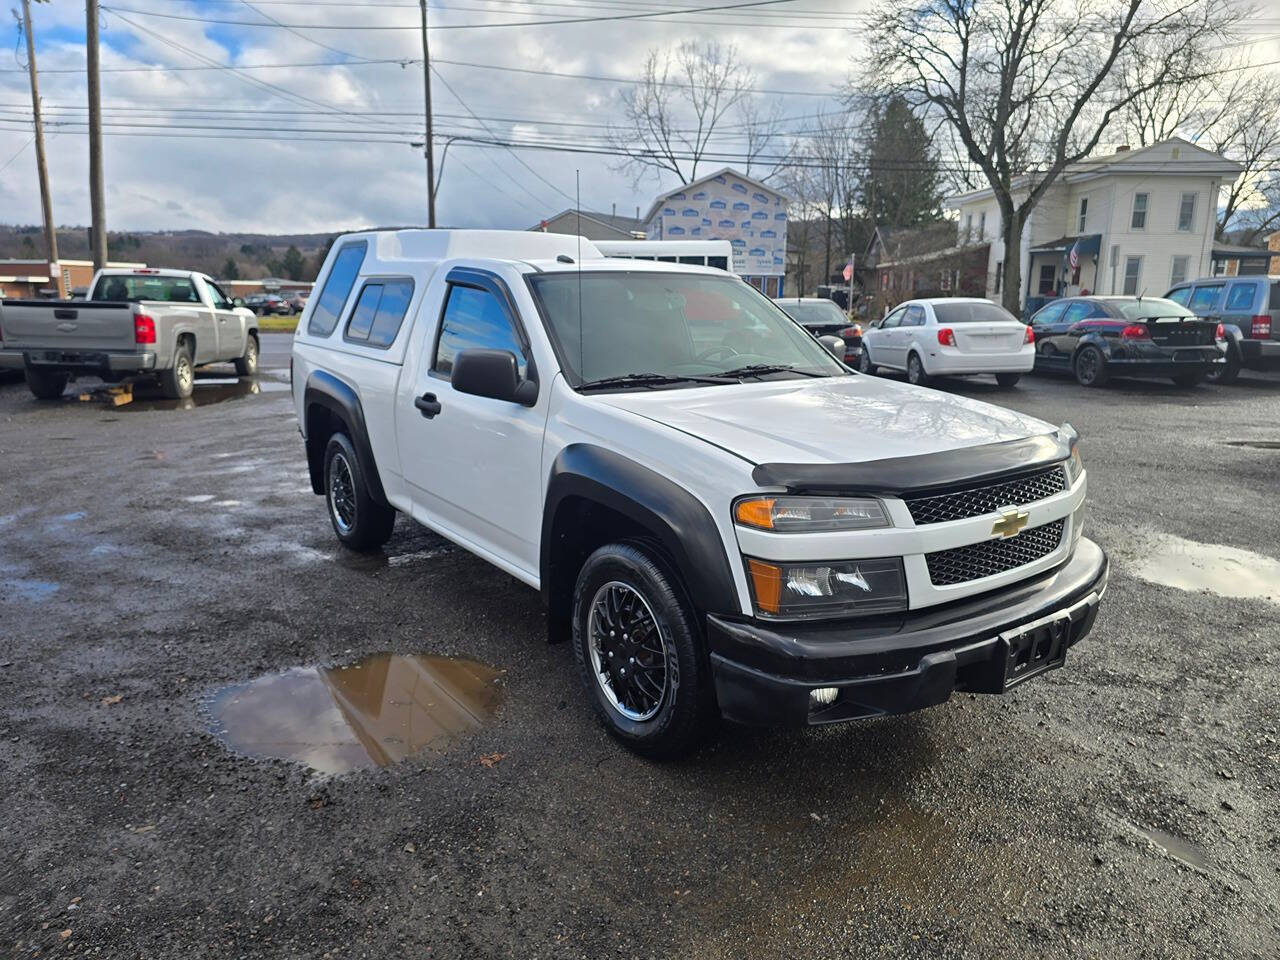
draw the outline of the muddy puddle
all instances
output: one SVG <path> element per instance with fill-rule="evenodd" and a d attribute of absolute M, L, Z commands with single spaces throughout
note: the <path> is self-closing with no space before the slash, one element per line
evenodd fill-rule
<path fill-rule="evenodd" d="M 1259 599 L 1280 603 L 1280 560 L 1241 549 L 1222 545 L 1205 544 L 1169 535 L 1161 535 L 1152 539 L 1143 555 L 1136 562 L 1132 571 L 1143 580 L 1190 591 L 1208 591 L 1225 597 Z"/>
<path fill-rule="evenodd" d="M 333 667 L 299 667 L 220 689 L 206 702 L 214 733 L 228 749 L 244 755 L 297 761 L 328 775 L 387 766 L 424 750 L 444 752 L 451 744 L 480 728 L 492 717 L 500 701 L 499 670 L 472 660 L 426 655 L 375 654 L 348 666 Z"/>

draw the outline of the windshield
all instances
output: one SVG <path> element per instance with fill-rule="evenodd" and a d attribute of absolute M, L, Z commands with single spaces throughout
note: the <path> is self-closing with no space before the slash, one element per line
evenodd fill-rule
<path fill-rule="evenodd" d="M 1171 300 L 1162 298 L 1146 298 L 1139 300 L 1118 301 L 1113 303 L 1125 319 L 1134 320 L 1142 320 L 1154 318 L 1168 318 L 1172 317 L 1195 318 L 1196 315 L 1185 307 Z"/>
<path fill-rule="evenodd" d="M 804 324 L 822 325 L 836 324 L 848 324 L 847 319 L 843 311 L 834 302 L 827 300 L 813 302 L 775 301 L 780 308 L 799 323 Z"/>
<path fill-rule="evenodd" d="M 108 275 L 100 278 L 90 299 L 101 301 L 124 302 L 135 301 L 152 301 L 186 303 L 200 303 L 190 279 L 183 277 L 169 277 L 150 275 Z"/>
<path fill-rule="evenodd" d="M 970 322 L 1018 322 L 1015 317 L 1001 306 L 988 302 L 974 302 L 942 303 L 934 302 L 933 307 L 939 324 L 950 324 Z"/>
<path fill-rule="evenodd" d="M 591 271 L 583 274 L 564 272 L 530 275 L 530 282 L 557 346 L 566 377 L 576 385 L 619 377 L 653 375 L 678 381 L 663 385 L 690 386 L 699 382 L 679 379 L 724 376 L 727 383 L 743 376 L 777 378 L 842 375 L 848 372 L 822 346 L 763 295 L 736 278 L 677 273 Z"/>

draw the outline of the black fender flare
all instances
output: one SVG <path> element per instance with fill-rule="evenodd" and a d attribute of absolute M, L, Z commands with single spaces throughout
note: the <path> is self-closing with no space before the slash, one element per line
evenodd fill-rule
<path fill-rule="evenodd" d="M 1219 321 L 1223 328 L 1227 345 L 1228 356 L 1234 353 L 1238 360 L 1243 358 L 1241 344 L 1245 338 L 1242 329 L 1236 324 L 1227 322 Z"/>
<path fill-rule="evenodd" d="M 327 372 L 318 370 L 311 373 L 304 388 L 303 421 L 305 425 L 313 408 L 318 406 L 325 409 L 344 423 L 358 459 L 360 470 L 368 486 L 370 498 L 382 506 L 389 506 L 385 494 L 369 440 L 368 431 L 359 396 L 351 385 Z M 308 434 L 306 438 L 309 465 L 313 490 L 318 494 L 324 494 L 323 448 L 317 449 L 319 443 Z"/>
<path fill-rule="evenodd" d="M 741 613 L 738 593 L 720 530 L 704 504 L 678 484 L 649 467 L 603 447 L 582 443 L 565 446 L 551 466 L 544 505 L 540 554 L 540 579 L 544 601 L 552 606 L 567 587 L 570 597 L 577 571 L 567 578 L 565 570 L 556 570 L 557 542 L 557 515 L 565 501 L 577 497 L 618 512 L 648 532 L 655 539 L 681 579 L 692 604 L 700 615 L 711 613 Z"/>

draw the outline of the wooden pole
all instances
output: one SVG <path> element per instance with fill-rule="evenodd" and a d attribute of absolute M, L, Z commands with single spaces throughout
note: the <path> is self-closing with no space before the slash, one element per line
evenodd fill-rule
<path fill-rule="evenodd" d="M 428 198 L 428 227 L 436 228 L 435 193 L 436 189 L 433 150 L 433 126 L 430 73 L 431 69 L 429 51 L 427 5 L 426 0 L 419 0 L 421 16 L 421 27 L 423 54 L 424 80 L 425 146 Z"/>
<path fill-rule="evenodd" d="M 23 10 L 22 17 L 26 41 L 33 114 L 34 136 L 38 177 L 46 242 L 47 255 L 54 277 L 55 287 L 61 298 L 69 298 L 70 292 L 64 286 L 59 260 L 56 232 L 53 219 L 44 140 L 41 104 L 38 86 L 37 67 L 30 8 L 30 0 L 22 0 Z"/>
<path fill-rule="evenodd" d="M 104 202 L 104 184 L 102 154 L 102 126 L 100 100 L 98 12 L 98 0 L 86 0 L 87 87 L 88 91 L 89 147 L 92 252 L 95 271 L 104 268 L 108 257 Z"/>

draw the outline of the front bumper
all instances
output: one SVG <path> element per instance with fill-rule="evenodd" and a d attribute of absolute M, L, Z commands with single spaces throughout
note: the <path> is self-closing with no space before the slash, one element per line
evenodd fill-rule
<path fill-rule="evenodd" d="M 128 373 L 150 371 L 156 369 L 156 354 L 151 352 L 68 351 L 60 350 L 29 350 L 22 354 L 24 365 L 37 369 L 62 372 L 82 373 L 115 372 Z"/>
<path fill-rule="evenodd" d="M 1236 343 L 1239 348 L 1243 365 L 1252 369 L 1260 369 L 1265 370 L 1280 369 L 1280 340 L 1242 339 Z"/>
<path fill-rule="evenodd" d="M 1102 549 L 1088 539 L 1081 539 L 1069 561 L 1055 570 L 1006 589 L 936 607 L 905 613 L 834 622 L 777 623 L 709 615 L 707 619 L 712 675 L 721 712 L 728 719 L 747 724 L 789 726 L 820 724 L 878 715 L 910 712 L 947 701 L 953 691 L 1002 693 L 1010 647 L 1009 634 L 1050 618 L 1060 625 L 1062 654 L 1090 631 L 1107 584 L 1110 563 Z M 835 686 L 839 693 L 831 705 L 811 710 L 811 690 Z"/>

